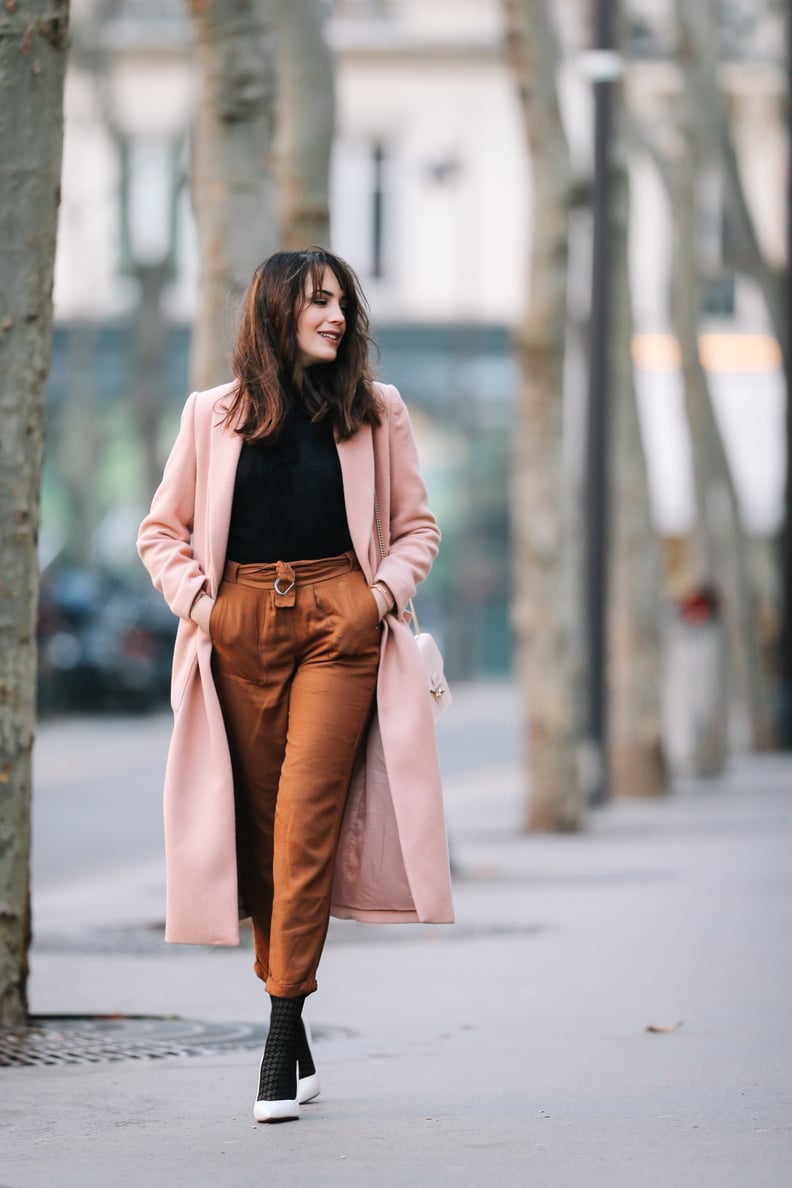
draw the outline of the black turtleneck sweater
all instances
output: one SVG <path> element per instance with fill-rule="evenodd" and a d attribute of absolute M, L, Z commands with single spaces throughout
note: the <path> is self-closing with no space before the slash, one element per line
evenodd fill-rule
<path fill-rule="evenodd" d="M 304 560 L 336 556 L 352 548 L 346 514 L 340 464 L 332 432 L 328 428 L 311 425 L 309 413 L 294 403 L 290 408 L 278 439 L 273 443 L 244 443 L 237 468 L 227 551 L 228 560 L 249 564 Z"/>

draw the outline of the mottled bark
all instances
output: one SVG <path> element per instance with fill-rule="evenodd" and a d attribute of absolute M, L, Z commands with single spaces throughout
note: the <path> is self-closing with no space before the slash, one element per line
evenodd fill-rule
<path fill-rule="evenodd" d="M 325 5 L 319 0 L 278 0 L 278 178 L 280 194 L 281 243 L 284 248 L 299 249 L 312 245 L 329 247 L 329 172 L 335 121 L 334 60 L 325 36 Z"/>
<path fill-rule="evenodd" d="M 29 876 L 31 759 L 35 722 L 36 624 L 38 585 L 37 546 L 45 396 L 51 336 L 53 271 L 62 143 L 62 108 L 68 21 L 67 0 L 21 0 L 0 6 L 0 772 L 0 1027 L 23 1023 L 26 1011 L 27 950 L 30 938 Z"/>
<path fill-rule="evenodd" d="M 572 186 L 570 159 L 555 86 L 560 53 L 546 0 L 504 0 L 510 54 L 519 88 L 531 156 L 533 184 L 533 226 L 529 311 L 516 339 L 522 370 L 512 487 L 512 517 L 515 557 L 514 619 L 517 639 L 518 666 L 525 697 L 525 734 L 529 797 L 525 825 L 532 830 L 572 830 L 580 826 L 582 808 L 576 760 L 580 731 L 580 651 L 578 590 L 575 567 L 576 525 L 562 451 L 563 379 L 567 314 L 568 217 Z"/>
<path fill-rule="evenodd" d="M 641 438 L 631 355 L 633 327 L 628 256 L 629 192 L 623 87 L 617 85 L 614 89 L 614 125 L 611 192 L 612 289 L 611 394 L 611 544 L 608 619 L 609 657 L 609 788 L 613 796 L 651 796 L 665 793 L 667 786 L 662 737 L 662 690 L 663 668 L 660 597 L 662 584 L 659 551 L 651 518 L 646 462 Z"/>
<path fill-rule="evenodd" d="M 274 22 L 278 0 L 190 0 L 200 87 L 194 130 L 192 161 L 192 192 L 198 230 L 201 264 L 199 306 L 194 335 L 191 369 L 193 388 L 207 388 L 230 377 L 228 361 L 241 298 L 257 265 L 278 246 L 277 207 L 273 152 L 276 85 Z"/>

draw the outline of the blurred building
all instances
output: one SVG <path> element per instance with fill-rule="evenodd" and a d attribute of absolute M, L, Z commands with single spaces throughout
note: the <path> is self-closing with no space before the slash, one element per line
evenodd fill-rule
<path fill-rule="evenodd" d="M 334 0 L 328 31 L 337 56 L 338 129 L 332 176 L 332 246 L 354 264 L 370 297 L 385 376 L 400 387 L 415 413 L 434 502 L 445 530 L 445 548 L 426 594 L 426 618 L 445 632 L 458 674 L 509 666 L 507 484 L 512 410 L 517 378 L 509 347 L 510 332 L 529 300 L 530 169 L 521 118 L 505 53 L 500 0 Z M 81 482 L 93 483 L 91 538 L 99 555 L 119 563 L 150 485 L 136 440 L 136 413 L 128 399 L 146 365 L 148 395 L 172 412 L 159 447 L 163 449 L 185 393 L 190 321 L 194 311 L 198 263 L 188 190 L 190 113 L 194 91 L 189 18 L 180 0 L 73 0 L 74 46 L 67 84 L 63 192 L 55 290 L 57 323 L 52 382 L 52 412 L 45 520 L 51 556 L 64 546 Z M 781 511 L 783 398 L 774 350 L 756 291 L 724 270 L 722 248 L 728 230 L 717 176 L 702 194 L 702 228 L 711 265 L 706 297 L 712 332 L 708 360 L 749 528 L 764 534 L 776 530 Z M 689 452 L 668 319 L 670 212 L 660 178 L 647 156 L 635 155 L 633 243 L 640 390 L 657 524 L 664 534 L 684 534 L 692 509 Z M 729 62 L 724 71 L 749 190 L 768 254 L 780 261 L 784 250 L 784 79 L 776 31 L 747 4 L 729 0 Z M 640 0 L 633 8 L 628 86 L 638 109 L 657 119 L 678 81 L 673 60 L 670 0 Z M 590 87 L 579 55 L 587 48 L 582 0 L 561 0 L 568 55 L 561 83 L 570 139 L 582 178 L 590 160 Z M 144 304 L 163 315 L 156 357 L 141 362 L 132 335 Z M 83 459 L 62 479 L 66 418 L 83 402 Z M 578 318 L 585 319 L 586 253 L 584 226 L 575 286 Z"/>

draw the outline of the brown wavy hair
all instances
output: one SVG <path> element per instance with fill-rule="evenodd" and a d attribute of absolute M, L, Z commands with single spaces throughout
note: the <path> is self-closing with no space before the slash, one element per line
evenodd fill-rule
<path fill-rule="evenodd" d="M 258 266 L 245 297 L 237 341 L 231 357 L 233 372 L 238 382 L 224 421 L 251 442 L 276 441 L 289 407 L 295 398 L 309 411 L 315 424 L 323 424 L 341 440 L 351 438 L 364 423 L 380 424 L 382 407 L 373 386 L 369 362 L 370 334 L 367 302 L 355 273 L 345 261 L 323 249 L 313 247 L 303 251 L 278 251 Z M 344 295 L 346 326 L 334 362 L 303 367 L 299 360 L 296 325 L 298 316 L 306 303 L 306 294 L 321 288 L 326 267 L 331 269 Z"/>

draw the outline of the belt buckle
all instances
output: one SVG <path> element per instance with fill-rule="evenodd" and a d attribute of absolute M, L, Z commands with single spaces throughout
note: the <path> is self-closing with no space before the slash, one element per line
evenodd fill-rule
<path fill-rule="evenodd" d="M 287 563 L 278 561 L 276 571 L 276 578 L 274 584 L 274 603 L 276 607 L 294 607 L 296 596 L 295 592 L 296 576 L 292 566 Z"/>

